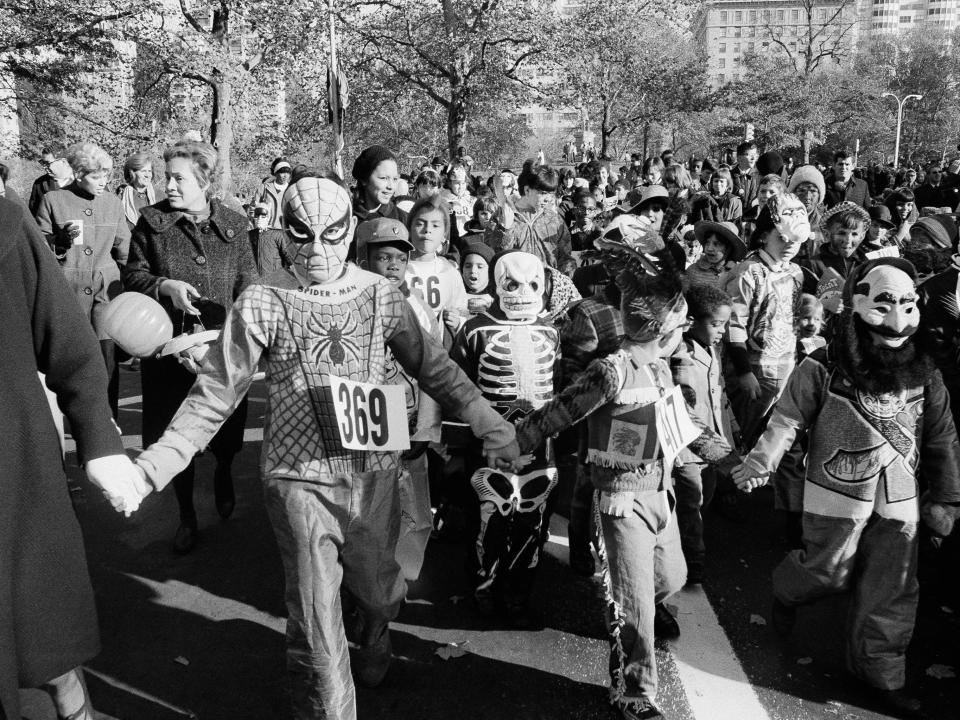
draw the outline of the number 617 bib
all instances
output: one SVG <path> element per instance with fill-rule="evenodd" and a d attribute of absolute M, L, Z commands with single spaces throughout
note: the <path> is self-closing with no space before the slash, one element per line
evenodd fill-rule
<path fill-rule="evenodd" d="M 410 446 L 406 410 L 406 401 L 403 388 L 397 385 L 377 385 L 353 381 L 329 375 L 330 385 L 336 413 L 337 427 L 343 447 L 349 449 L 381 452 L 407 450 Z"/>

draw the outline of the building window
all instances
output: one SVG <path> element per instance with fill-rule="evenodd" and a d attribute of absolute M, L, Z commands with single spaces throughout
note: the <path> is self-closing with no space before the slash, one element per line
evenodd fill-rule
<path fill-rule="evenodd" d="M 726 23 L 728 19 L 728 15 L 727 11 L 721 11 L 720 16 L 720 20 L 722 23 Z"/>
<path fill-rule="evenodd" d="M 740 27 L 736 27 L 733 34 L 735 38 L 740 38 L 741 36 L 741 32 L 742 32 Z"/>
<path fill-rule="evenodd" d="M 724 84 L 726 81 L 726 77 L 724 73 L 720 73 L 718 76 L 718 79 L 721 84 Z"/>
<path fill-rule="evenodd" d="M 791 11 L 791 18 L 794 22 L 795 21 L 799 20 L 799 11 L 798 9 L 794 9 L 792 10 Z"/>
<path fill-rule="evenodd" d="M 757 14 L 756 10 L 753 10 L 749 11 L 749 19 L 751 22 L 755 22 L 757 18 Z"/>
<path fill-rule="evenodd" d="M 785 10 L 781 9 L 777 11 L 777 20 L 781 22 L 784 20 L 785 16 Z"/>
<path fill-rule="evenodd" d="M 725 53 L 726 51 L 726 43 L 720 43 L 719 46 L 719 52 L 721 53 Z"/>
<path fill-rule="evenodd" d="M 736 11 L 735 14 L 735 22 L 742 22 L 742 11 Z"/>
<path fill-rule="evenodd" d="M 754 52 L 755 48 L 755 44 L 752 42 L 748 44 L 748 52 Z"/>
<path fill-rule="evenodd" d="M 735 43 L 733 47 L 733 52 L 736 53 L 740 53 L 741 51 L 741 44 L 739 43 Z"/>
<path fill-rule="evenodd" d="M 900 23 L 903 24 L 911 23 L 912 21 L 912 17 L 910 16 L 901 16 L 900 19 Z"/>
<path fill-rule="evenodd" d="M 726 66 L 726 62 L 725 58 L 720 58 L 718 62 L 718 67 L 721 68 L 725 68 Z"/>

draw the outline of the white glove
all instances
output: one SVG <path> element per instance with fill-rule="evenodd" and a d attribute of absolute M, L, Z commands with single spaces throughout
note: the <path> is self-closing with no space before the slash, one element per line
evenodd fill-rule
<path fill-rule="evenodd" d="M 85 467 L 88 480 L 102 490 L 114 509 L 128 517 L 137 510 L 144 496 L 141 489 L 145 483 L 142 472 L 137 469 L 126 454 L 120 454 L 89 460 Z"/>

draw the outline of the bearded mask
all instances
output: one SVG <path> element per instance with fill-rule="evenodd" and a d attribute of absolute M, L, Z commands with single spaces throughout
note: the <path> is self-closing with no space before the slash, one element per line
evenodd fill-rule
<path fill-rule="evenodd" d="M 505 253 L 495 260 L 493 271 L 496 298 L 500 309 L 508 320 L 533 320 L 542 312 L 544 303 L 543 296 L 545 285 L 545 272 L 543 264 L 535 255 L 520 251 Z"/>
<path fill-rule="evenodd" d="M 305 177 L 288 186 L 281 202 L 282 220 L 287 238 L 287 250 L 293 261 L 292 269 L 298 280 L 304 285 L 328 283 L 338 278 L 343 273 L 355 225 L 349 192 L 338 183 L 327 178 Z"/>
<path fill-rule="evenodd" d="M 918 330 L 920 315 L 917 305 L 917 296 L 913 279 L 905 270 L 891 264 L 879 264 L 868 271 L 852 288 L 852 309 L 854 314 L 866 327 L 875 345 L 888 348 L 899 348 Z"/>

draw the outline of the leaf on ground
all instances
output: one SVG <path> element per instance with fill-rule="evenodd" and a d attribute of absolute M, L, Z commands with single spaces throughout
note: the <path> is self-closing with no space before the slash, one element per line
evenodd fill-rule
<path fill-rule="evenodd" d="M 941 664 L 933 664 L 926 669 L 926 675 L 938 679 L 949 679 L 957 677 L 955 670 L 952 666 Z"/>
<path fill-rule="evenodd" d="M 760 615 L 756 614 L 751 614 L 749 620 L 750 624 L 760 626 L 766 626 L 767 622 L 765 618 Z"/>
<path fill-rule="evenodd" d="M 441 646 L 436 649 L 435 654 L 444 660 L 461 657 L 467 654 L 467 651 L 462 647 L 469 641 L 463 641 L 458 643 L 449 643 Z"/>
<path fill-rule="evenodd" d="M 174 662 L 184 666 L 188 666 L 190 665 L 190 661 L 186 658 L 183 656 L 179 656 L 174 659 Z"/>
<path fill-rule="evenodd" d="M 459 603 L 464 600 L 464 596 L 454 595 L 449 598 L 449 600 L 453 605 L 457 605 Z"/>
<path fill-rule="evenodd" d="M 941 606 L 940 609 L 943 613 L 953 615 L 954 611 L 951 607 L 947 606 Z"/>
<path fill-rule="evenodd" d="M 810 665 L 813 661 L 814 660 L 810 657 L 801 657 L 796 661 L 798 665 Z"/>

